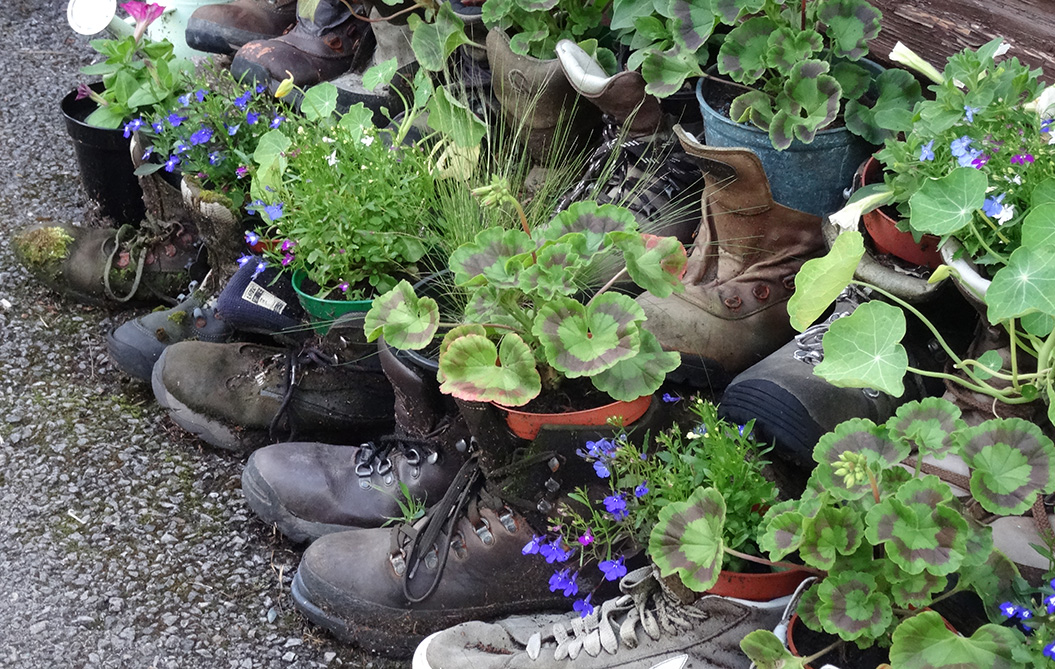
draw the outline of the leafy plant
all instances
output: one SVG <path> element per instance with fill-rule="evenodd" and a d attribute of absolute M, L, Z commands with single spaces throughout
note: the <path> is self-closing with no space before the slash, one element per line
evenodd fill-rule
<path fill-rule="evenodd" d="M 102 94 L 93 91 L 83 84 L 78 87 L 78 99 L 89 97 L 99 105 L 86 119 L 87 123 L 98 127 L 114 129 L 133 116 L 157 108 L 170 108 L 183 88 L 182 76 L 192 68 L 188 60 L 174 57 L 172 44 L 168 40 L 154 41 L 144 36 L 147 27 L 163 13 L 162 5 L 131 1 L 120 6 L 136 20 L 134 34 L 117 39 L 96 39 L 89 41 L 92 48 L 106 58 L 102 61 L 82 68 L 80 73 L 101 76 L 104 87 Z M 131 120 L 132 127 L 125 125 L 126 136 L 139 127 Z"/>
<path fill-rule="evenodd" d="M 603 25 L 603 17 L 610 0 L 489 0 L 483 5 L 482 18 L 487 28 L 499 28 L 510 34 L 510 48 L 516 53 L 542 59 L 554 58 L 556 43 L 562 39 L 570 39 L 576 43 L 604 37 L 607 31 Z M 614 57 L 609 61 L 614 66 Z"/>
<path fill-rule="evenodd" d="M 679 278 L 686 266 L 686 250 L 676 239 L 640 234 L 633 213 L 623 207 L 579 201 L 539 228 L 530 229 L 524 211 L 504 181 L 475 190 L 487 206 L 511 206 L 523 229 L 488 229 L 452 253 L 449 264 L 456 284 L 472 291 L 461 322 L 444 324 L 447 331 L 440 344 L 439 371 L 442 391 L 469 401 L 490 401 L 507 406 L 521 406 L 538 396 L 544 387 L 555 388 L 563 378 L 588 377 L 595 388 L 621 400 L 633 400 L 656 391 L 679 360 L 677 353 L 664 352 L 653 335 L 642 326 L 646 317 L 633 298 L 607 289 L 626 274 L 639 286 L 661 296 L 683 289 Z M 432 297 L 417 297 L 409 283 L 403 280 L 394 289 L 376 299 L 364 322 L 368 340 L 373 341 L 383 334 L 388 345 L 404 349 L 422 349 L 433 341 L 441 326 L 438 304 Z M 614 256 L 625 262 L 625 269 L 597 291 L 589 291 L 588 281 L 599 263 Z"/>
<path fill-rule="evenodd" d="M 557 520 L 546 537 L 535 536 L 524 553 L 538 553 L 552 562 L 562 562 L 554 578 L 564 585 L 578 584 L 578 575 L 586 565 L 597 565 L 607 580 L 615 580 L 625 572 L 624 562 L 643 548 L 665 576 L 679 572 L 683 584 L 699 593 L 713 586 L 718 575 L 700 577 L 695 565 L 714 562 L 713 547 L 758 555 L 757 541 L 763 509 L 776 502 L 778 489 L 763 476 L 764 454 L 751 435 L 751 425 L 737 426 L 718 418 L 716 405 L 698 398 L 689 400 L 694 428 L 684 433 L 677 425 L 658 434 L 651 445 L 638 447 L 625 438 L 587 442 L 577 454 L 592 463 L 599 481 L 569 493 L 570 502 L 559 505 Z M 700 525 L 707 525 L 706 535 L 716 537 L 715 541 L 698 541 Z M 574 607 L 582 612 L 589 602 L 581 597 Z M 665 395 L 663 400 L 674 403 L 682 399 Z M 577 567 L 565 566 L 577 554 Z"/>
<path fill-rule="evenodd" d="M 1007 635 L 994 625 L 985 626 L 972 637 L 948 644 L 941 617 L 922 610 L 963 590 L 971 589 L 987 600 L 1007 592 L 1018 570 L 994 545 L 991 530 L 977 522 L 940 478 L 922 474 L 919 463 L 927 455 L 941 459 L 951 454 L 960 457 L 970 470 L 970 506 L 1001 516 L 1021 514 L 1032 506 L 1037 496 L 1055 490 L 1055 444 L 1035 425 L 1020 419 L 993 419 L 968 428 L 954 404 L 942 399 L 930 398 L 905 404 L 885 424 L 877 425 L 866 419 L 849 419 L 821 438 L 813 451 L 817 466 L 801 499 L 776 504 L 766 513 L 760 545 L 774 561 L 795 554 L 808 566 L 828 573 L 824 579 L 804 593 L 797 612 L 810 629 L 827 632 L 862 647 L 897 642 L 890 652 L 903 660 L 906 646 L 918 654 L 929 644 L 911 646 L 921 638 L 934 639 L 935 646 L 980 656 Z M 741 646 L 760 667 L 781 667 L 771 633 L 759 631 L 746 636 Z M 897 466 L 915 450 L 915 470 Z M 901 666 L 930 666 L 923 655 Z"/>

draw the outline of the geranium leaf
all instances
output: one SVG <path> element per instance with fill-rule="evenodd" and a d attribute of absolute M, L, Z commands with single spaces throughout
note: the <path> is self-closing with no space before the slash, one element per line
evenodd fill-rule
<path fill-rule="evenodd" d="M 854 509 L 838 507 L 824 507 L 813 519 L 806 522 L 798 552 L 806 564 L 821 569 L 831 569 L 839 555 L 852 555 L 861 544 L 864 537 L 864 528 L 859 514 Z"/>
<path fill-rule="evenodd" d="M 699 487 L 686 501 L 669 503 L 660 510 L 658 519 L 649 536 L 649 553 L 663 576 L 678 575 L 685 586 L 696 592 L 703 592 L 714 585 L 720 571 L 724 555 L 722 533 L 725 520 L 726 507 L 724 498 L 716 489 Z"/>
<path fill-rule="evenodd" d="M 594 375 L 637 353 L 640 343 L 639 325 L 645 318 L 643 310 L 630 296 L 614 293 L 605 293 L 595 297 L 587 307 L 569 298 L 558 298 L 540 308 L 531 332 L 541 341 L 548 363 L 570 378 Z"/>
<path fill-rule="evenodd" d="M 967 225 L 976 210 L 980 209 L 985 199 L 985 193 L 988 182 L 986 174 L 979 170 L 969 167 L 958 167 L 942 178 L 926 180 L 916 193 L 912 195 L 909 201 L 910 209 L 909 227 L 918 232 L 942 236 L 954 233 Z"/>
<path fill-rule="evenodd" d="M 790 75 L 795 65 L 812 57 L 823 48 L 823 37 L 817 32 L 811 29 L 803 31 L 794 30 L 786 26 L 781 26 L 768 37 L 768 50 L 766 56 L 769 65 L 785 76 Z"/>
<path fill-rule="evenodd" d="M 689 52 L 696 53 L 701 50 L 712 33 L 715 25 L 716 19 L 715 13 L 710 1 L 703 0 L 671 0 L 667 15 L 676 20 L 680 39 Z"/>
<path fill-rule="evenodd" d="M 637 285 L 659 298 L 664 298 L 676 292 L 685 290 L 681 280 L 687 265 L 687 253 L 680 241 L 673 237 L 661 237 L 649 234 L 613 234 L 613 239 L 623 252 L 628 273 Z"/>
<path fill-rule="evenodd" d="M 677 368 L 681 361 L 679 353 L 672 351 L 664 351 L 655 336 L 645 328 L 639 328 L 640 341 L 637 354 L 617 363 L 610 368 L 591 377 L 593 385 L 598 389 L 607 393 L 615 400 L 630 401 L 655 392 L 662 386 L 667 374 Z"/>
<path fill-rule="evenodd" d="M 1024 245 L 1012 253 L 1007 266 L 997 272 L 986 293 L 987 317 L 992 324 L 1033 313 L 1038 311 L 1047 315 L 1055 315 L 1055 247 L 1028 247 Z"/>
<path fill-rule="evenodd" d="M 686 49 L 677 46 L 667 50 L 650 49 L 644 54 L 641 63 L 641 72 L 646 82 L 646 92 L 657 97 L 666 97 L 681 89 L 686 79 L 693 76 L 698 76 L 701 72 L 698 60 L 694 54 Z"/>
<path fill-rule="evenodd" d="M 859 640 L 859 644 L 880 638 L 885 634 L 893 619 L 891 604 L 887 596 L 879 589 L 873 576 L 864 572 L 846 571 L 830 574 L 817 585 L 819 599 L 817 615 L 825 631 L 837 635 L 846 640 Z"/>
<path fill-rule="evenodd" d="M 744 84 L 754 83 L 766 70 L 766 59 L 769 43 L 769 36 L 778 28 L 773 21 L 765 17 L 754 17 L 743 22 L 730 31 L 723 40 L 717 57 L 718 71 L 735 81 Z"/>
<path fill-rule="evenodd" d="M 522 406 L 538 395 L 541 390 L 541 382 L 530 347 L 515 332 L 504 335 L 497 347 L 488 337 L 477 334 L 468 334 L 451 340 L 439 361 L 441 374 L 445 377 L 440 390 L 462 400 L 496 403 L 507 406 Z"/>
<path fill-rule="evenodd" d="M 779 150 L 787 149 L 795 139 L 805 143 L 812 142 L 817 131 L 826 127 L 834 121 L 840 111 L 841 88 L 837 80 L 826 72 L 830 71 L 828 63 L 820 60 L 806 60 L 796 64 L 784 84 L 782 92 L 777 96 L 776 105 L 778 110 L 771 121 L 769 132 L 773 146 Z"/>
<path fill-rule="evenodd" d="M 811 482 L 815 482 L 826 492 L 839 499 L 854 500 L 873 493 L 868 480 L 856 480 L 853 485 L 848 487 L 844 479 L 835 475 L 834 465 L 846 451 L 867 456 L 868 466 L 881 477 L 887 477 L 909 453 L 908 445 L 888 437 L 884 428 L 866 419 L 851 419 L 841 423 L 832 431 L 822 436 L 814 448 L 813 458 L 818 464 L 811 477 Z"/>
<path fill-rule="evenodd" d="M 1038 493 L 1044 494 L 1055 490 L 1055 446 L 1037 425 L 1018 418 L 990 419 L 978 426 L 961 430 L 958 438 L 962 440 L 962 456 L 972 470 L 970 481 L 971 493 L 986 511 L 999 515 L 1018 515 L 1031 507 Z"/>
<path fill-rule="evenodd" d="M 437 302 L 429 297 L 418 297 L 410 283 L 402 279 L 393 289 L 375 298 L 364 319 L 364 329 L 368 341 L 375 341 L 378 337 L 383 335 L 387 343 L 395 348 L 415 350 L 423 348 L 431 341 L 439 327 L 439 310 Z"/>
<path fill-rule="evenodd" d="M 964 560 L 968 531 L 967 523 L 960 513 L 947 505 L 952 491 L 935 476 L 926 476 L 904 483 L 895 496 L 887 498 L 870 509 L 866 517 L 866 536 L 873 545 L 885 544 L 887 556 L 904 571 L 910 574 L 917 574 L 923 571 L 941 575 L 948 574 L 956 570 Z"/>
<path fill-rule="evenodd" d="M 504 326 L 514 330 L 521 326 L 518 320 L 509 313 L 499 299 L 499 292 L 492 286 L 485 285 L 478 288 L 471 294 L 465 308 L 465 319 L 471 322 L 492 325 Z"/>
<path fill-rule="evenodd" d="M 771 631 L 759 629 L 747 634 L 740 642 L 740 648 L 755 665 L 759 669 L 804 669 L 806 665 L 806 659 L 794 656 L 776 636 Z"/>
<path fill-rule="evenodd" d="M 883 574 L 885 579 L 890 585 L 890 594 L 894 605 L 900 608 L 923 607 L 930 604 L 934 595 L 944 589 L 948 580 L 945 576 L 933 574 L 925 570 L 917 574 L 911 574 L 904 572 L 894 561 L 885 561 L 883 565 Z"/>
<path fill-rule="evenodd" d="M 875 102 L 870 108 L 854 97 L 847 102 L 844 115 L 847 128 L 870 143 L 879 145 L 900 131 L 911 130 L 912 108 L 922 97 L 920 84 L 908 71 L 900 69 L 887 69 L 877 78 L 876 83 L 879 93 Z"/>
<path fill-rule="evenodd" d="M 473 334 L 482 336 L 486 336 L 486 330 L 484 326 L 476 323 L 456 326 L 447 332 L 441 341 L 439 351 L 439 357 L 444 356 L 451 342 L 468 335 Z M 442 371 L 437 370 L 437 379 L 440 383 L 444 382 L 446 378 Z"/>
<path fill-rule="evenodd" d="M 548 224 L 536 228 L 534 235 L 536 239 L 557 241 L 569 233 L 582 233 L 586 239 L 586 254 L 593 254 L 604 248 L 607 242 L 607 234 L 611 232 L 636 232 L 638 223 L 630 210 L 620 206 L 609 204 L 599 204 L 594 200 L 574 203 L 554 217 Z"/>
<path fill-rule="evenodd" d="M 764 532 L 759 539 L 759 547 L 769 555 L 772 560 L 779 560 L 797 550 L 802 541 L 805 519 L 802 514 L 795 511 L 787 511 L 771 517 L 768 512 L 763 522 Z"/>
<path fill-rule="evenodd" d="M 795 279 L 796 288 L 788 303 L 791 326 L 801 332 L 818 320 L 852 280 L 856 269 L 864 253 L 863 235 L 856 231 L 849 231 L 838 236 L 827 254 L 819 258 L 812 259 L 803 264 Z"/>
<path fill-rule="evenodd" d="M 864 0 L 828 0 L 820 5 L 818 17 L 827 27 L 826 31 L 831 41 L 831 52 L 837 57 L 857 60 L 868 54 L 868 42 L 876 37 L 880 31 L 881 12 Z"/>
<path fill-rule="evenodd" d="M 891 665 L 907 669 L 956 669 L 962 667 L 1010 667 L 1021 666 L 1021 662 L 1014 656 L 1014 651 L 1023 645 L 1022 637 L 1015 630 L 990 623 L 981 626 L 969 637 L 962 636 L 947 628 L 940 615 L 933 611 L 925 611 L 902 622 L 894 631 L 890 651 Z"/>
<path fill-rule="evenodd" d="M 737 123 L 752 123 L 760 129 L 768 131 L 775 112 L 773 106 L 774 102 L 772 97 L 761 91 L 750 91 L 736 97 L 731 104 L 729 112 L 730 118 Z"/>
<path fill-rule="evenodd" d="M 582 288 L 573 281 L 576 275 L 575 269 L 588 262 L 589 258 L 585 236 L 579 232 L 563 236 L 560 242 L 548 242 L 536 251 L 536 261 L 532 262 L 529 254 L 522 257 L 524 267 L 517 272 L 520 288 L 524 293 L 536 295 L 547 301 L 552 299 L 558 295 L 571 296 Z"/>
<path fill-rule="evenodd" d="M 520 254 L 529 253 L 535 249 L 535 245 L 527 234 L 517 229 L 490 228 L 479 233 L 473 242 L 460 245 L 452 254 L 450 260 L 450 269 L 454 272 L 455 282 L 459 285 L 480 285 L 487 283 L 496 287 L 515 287 L 519 283 L 516 273 L 509 270 L 508 265 L 509 261 Z"/>
<path fill-rule="evenodd" d="M 904 440 L 922 452 L 940 458 L 944 456 L 955 445 L 951 435 L 964 426 L 959 408 L 954 404 L 939 398 L 926 398 L 919 401 L 912 401 L 898 408 L 895 416 L 889 419 L 886 424 L 893 438 Z"/>
<path fill-rule="evenodd" d="M 823 337 L 824 360 L 814 368 L 814 372 L 836 386 L 843 387 L 874 388 L 898 398 L 904 393 L 903 379 L 907 371 L 908 363 L 907 351 L 900 342 L 906 331 L 904 312 L 899 308 L 880 301 L 869 301 L 856 308 L 852 314 L 834 321 Z"/>

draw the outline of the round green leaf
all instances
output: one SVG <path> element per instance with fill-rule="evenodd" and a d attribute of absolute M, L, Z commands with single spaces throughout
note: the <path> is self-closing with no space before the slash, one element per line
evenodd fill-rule
<path fill-rule="evenodd" d="M 504 336 L 497 347 L 487 337 L 477 334 L 467 334 L 449 342 L 439 362 L 440 372 L 444 378 L 440 390 L 462 400 L 496 403 L 507 406 L 522 406 L 538 395 L 541 390 L 541 381 L 531 349 L 517 334 L 511 333 Z"/>
<path fill-rule="evenodd" d="M 909 200 L 910 210 L 909 227 L 918 232 L 942 236 L 955 233 L 967 225 L 976 210 L 980 209 L 983 203 L 988 180 L 985 174 L 979 170 L 968 167 L 961 167 L 953 170 L 942 178 L 927 180 Z"/>
<path fill-rule="evenodd" d="M 900 342 L 906 331 L 905 313 L 899 308 L 880 301 L 873 300 L 860 305 L 848 316 L 835 320 L 823 338 L 824 360 L 815 367 L 814 372 L 836 386 L 843 387 L 872 388 L 899 398 L 904 392 L 903 380 L 908 368 L 908 353 Z"/>
<path fill-rule="evenodd" d="M 853 278 L 855 270 L 864 254 L 863 236 L 858 231 L 849 231 L 838 236 L 826 256 L 809 260 L 802 266 L 795 279 L 796 289 L 788 303 L 788 309 L 791 325 L 800 332 L 806 329 L 821 317 Z"/>
<path fill-rule="evenodd" d="M 989 420 L 976 427 L 964 429 L 960 434 L 963 459 L 972 469 L 970 481 L 971 493 L 988 512 L 1001 515 L 1018 515 L 1031 507 L 1038 493 L 1045 494 L 1055 490 L 1055 446 L 1036 424 L 1017 418 Z"/>
<path fill-rule="evenodd" d="M 667 504 L 659 513 L 659 517 L 649 537 L 649 553 L 663 577 L 677 573 L 685 586 L 697 592 L 702 592 L 713 586 L 721 569 L 724 554 L 722 534 L 726 511 L 725 500 L 716 489 L 699 487 L 686 501 Z"/>

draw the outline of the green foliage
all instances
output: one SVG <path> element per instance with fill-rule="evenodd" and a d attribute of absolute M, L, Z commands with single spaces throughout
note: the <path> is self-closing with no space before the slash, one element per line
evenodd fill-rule
<path fill-rule="evenodd" d="M 505 31 L 511 36 L 510 47 L 514 53 L 541 59 L 554 58 L 556 43 L 562 39 L 569 39 L 577 43 L 603 37 L 606 32 L 602 19 L 609 0 L 535 0 L 528 2 L 522 0 L 489 0 L 483 6 L 482 18 L 487 29 L 497 28 Z M 614 56 L 606 60 L 614 63 Z"/>

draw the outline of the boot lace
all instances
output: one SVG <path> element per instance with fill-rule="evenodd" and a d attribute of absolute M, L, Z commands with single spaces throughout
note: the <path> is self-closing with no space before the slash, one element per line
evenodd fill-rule
<path fill-rule="evenodd" d="M 585 617 L 576 617 L 553 625 L 552 633 L 556 646 L 554 653 L 554 660 L 576 659 L 583 652 L 596 658 L 603 652 L 615 655 L 621 647 L 633 648 L 638 645 L 638 628 L 653 640 L 658 640 L 665 634 L 678 635 L 709 616 L 706 612 L 682 604 L 660 587 L 651 566 L 635 570 L 624 576 L 619 585 L 622 595 L 606 601 Z M 529 638 L 526 652 L 533 661 L 542 655 L 542 632 L 537 632 Z"/>
<path fill-rule="evenodd" d="M 107 252 L 103 270 L 103 288 L 108 298 L 120 303 L 128 302 L 135 296 L 141 284 L 148 256 L 150 252 L 173 240 L 177 239 L 184 234 L 185 228 L 181 223 L 159 222 L 149 217 L 141 223 L 139 228 L 126 224 L 118 228 L 112 239 L 112 248 Z M 136 256 L 134 274 L 130 289 L 123 295 L 118 295 L 113 289 L 111 276 L 114 268 L 114 263 L 123 248 Z M 155 292 L 155 296 L 170 304 L 177 304 L 171 297 L 160 295 Z M 204 247 L 198 247 L 198 254 L 202 252 Z"/>
<path fill-rule="evenodd" d="M 415 468 L 416 473 L 424 464 L 434 464 L 439 461 L 442 444 L 442 436 L 450 429 L 450 421 L 446 418 L 424 437 L 418 438 L 395 434 L 383 436 L 374 441 L 364 443 L 359 446 L 355 459 L 355 471 L 359 479 L 360 488 L 367 489 L 372 487 L 371 476 L 376 473 L 389 485 L 395 482 L 394 466 L 392 458 L 396 453 L 402 454 L 407 464 Z M 454 447 L 464 451 L 464 440 Z"/>

